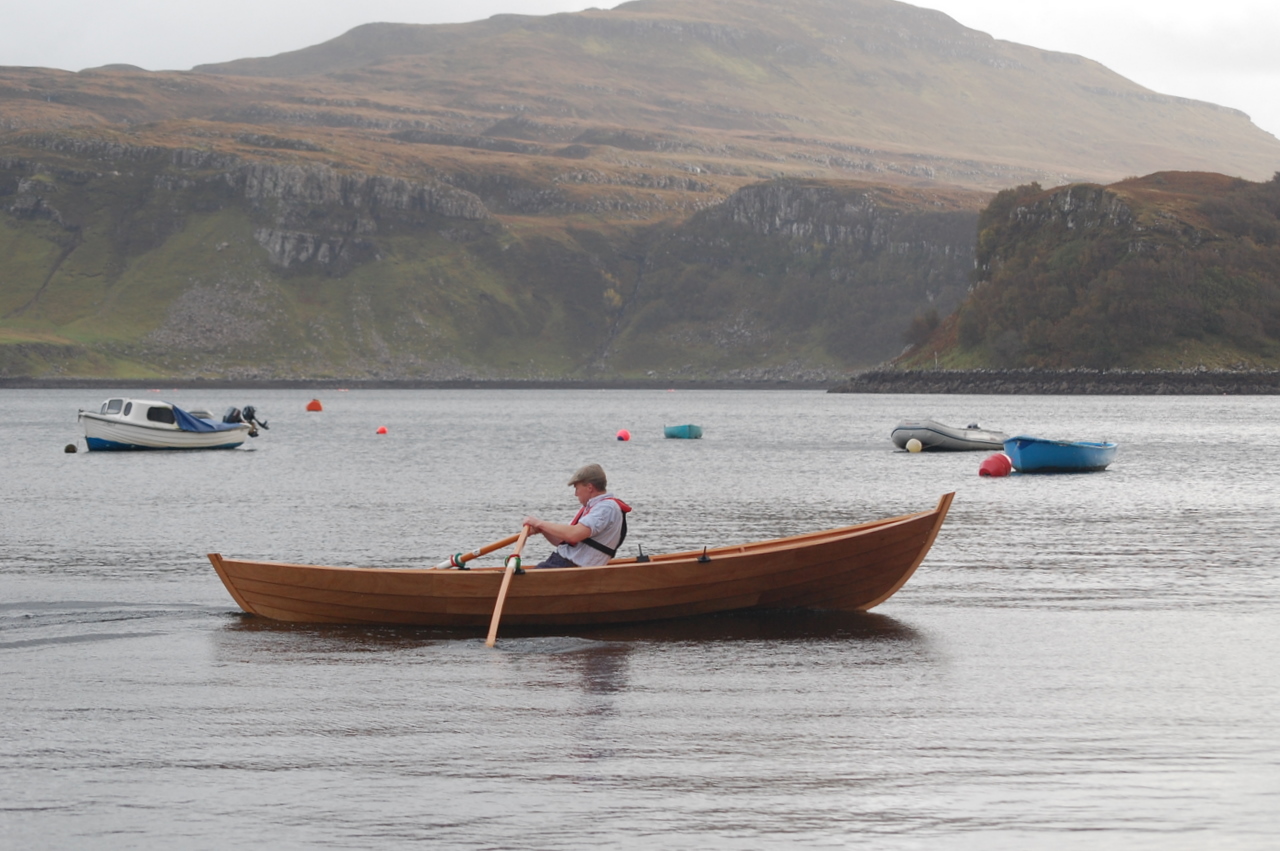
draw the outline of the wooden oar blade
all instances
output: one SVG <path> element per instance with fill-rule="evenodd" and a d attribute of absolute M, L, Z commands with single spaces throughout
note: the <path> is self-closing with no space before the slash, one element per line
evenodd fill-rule
<path fill-rule="evenodd" d="M 504 602 L 511 580 L 520 561 L 520 557 L 530 529 L 526 524 L 516 538 L 516 545 L 513 552 L 506 560 L 506 568 L 496 601 L 488 635 L 486 642 L 486 646 L 491 648 L 495 645 L 498 627 Z"/>

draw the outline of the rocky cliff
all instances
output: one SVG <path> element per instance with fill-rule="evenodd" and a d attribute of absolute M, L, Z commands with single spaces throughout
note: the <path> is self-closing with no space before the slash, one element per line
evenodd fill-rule
<path fill-rule="evenodd" d="M 779 181 L 748 187 L 684 220 L 601 231 L 577 226 L 529 229 L 491 214 L 490 204 L 509 209 L 518 185 L 527 197 L 556 193 L 563 180 L 504 180 L 492 174 L 455 172 L 417 181 L 345 170 L 321 163 L 268 164 L 195 149 L 168 149 L 40 134 L 26 138 L 25 156 L 0 159 L 0 234 L 14 250 L 0 303 L 0 326 L 10 329 L 0 369 L 11 375 L 122 372 L 182 376 L 434 378 L 651 377 L 821 381 L 896 353 L 909 318 L 926 305 L 945 314 L 956 306 L 968 285 L 978 196 L 816 181 Z"/>
<path fill-rule="evenodd" d="M 1033 184 L 999 193 L 980 217 L 975 288 L 957 315 L 900 362 L 913 366 L 978 366 L 1056 368 L 1083 366 L 1105 369 L 1275 368 L 1280 358 L 1280 177 L 1259 184 L 1216 174 L 1160 173 L 1107 186 L 1072 185 L 1046 190 Z"/>

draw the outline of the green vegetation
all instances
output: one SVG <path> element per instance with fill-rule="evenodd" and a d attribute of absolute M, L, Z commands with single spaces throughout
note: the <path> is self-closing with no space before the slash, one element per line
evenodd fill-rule
<path fill-rule="evenodd" d="M 1274 366 L 1280 364 L 1280 174 L 1266 184 L 1196 173 L 1162 173 L 1109 186 L 1077 185 L 1046 191 L 1034 184 L 998 193 L 979 221 L 977 285 L 957 315 L 903 362 L 923 366 L 938 352 L 944 366 L 1151 368 Z"/>
<path fill-rule="evenodd" d="M 511 217 L 509 226 L 463 200 L 453 217 L 371 194 L 383 183 L 364 183 L 363 201 L 314 189 L 317 185 L 353 186 L 352 180 L 325 170 L 279 170 L 263 179 L 285 182 L 265 201 L 234 194 L 243 167 L 232 161 L 223 171 L 173 166 L 174 154 L 161 150 L 137 152 L 94 176 L 70 176 L 36 160 L 13 161 L 0 171 L 0 188 L 24 214 L 0 215 L 0 238 L 9 251 L 0 299 L 0 371 L 7 375 L 126 374 L 184 377 L 519 378 L 820 378 L 884 360 L 900 348 L 900 331 L 922 304 L 953 310 L 967 286 L 977 195 L 914 192 L 840 182 L 778 181 L 747 188 L 688 220 L 607 227 L 577 218 Z"/>

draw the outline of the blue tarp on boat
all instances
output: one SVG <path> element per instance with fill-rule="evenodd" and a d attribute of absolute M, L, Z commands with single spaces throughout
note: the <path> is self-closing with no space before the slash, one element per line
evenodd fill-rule
<path fill-rule="evenodd" d="M 176 423 L 182 431 L 195 432 L 211 432 L 235 430 L 243 424 L 237 423 L 224 423 L 198 418 L 176 406 L 172 407 Z"/>

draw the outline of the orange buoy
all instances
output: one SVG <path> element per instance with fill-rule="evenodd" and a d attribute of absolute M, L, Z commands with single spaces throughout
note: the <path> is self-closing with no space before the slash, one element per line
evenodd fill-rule
<path fill-rule="evenodd" d="M 997 453 L 990 456 L 983 461 L 979 468 L 979 475 L 985 477 L 1003 477 L 1009 475 L 1012 469 L 1012 463 L 1009 457 L 1003 453 Z"/>
<path fill-rule="evenodd" d="M 323 410 L 321 402 L 317 399 L 312 399 L 306 406 L 306 410 L 310 412 L 319 412 Z"/>
<path fill-rule="evenodd" d="M 617 440 L 622 441 L 629 441 L 631 437 L 630 432 L 626 429 L 622 429 L 617 432 Z"/>
<path fill-rule="evenodd" d="M 386 426 L 379 426 L 375 432 L 380 435 L 383 434 L 387 434 L 388 430 Z"/>

